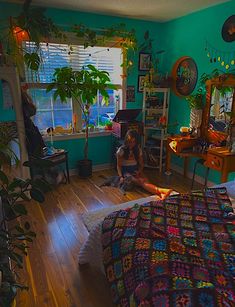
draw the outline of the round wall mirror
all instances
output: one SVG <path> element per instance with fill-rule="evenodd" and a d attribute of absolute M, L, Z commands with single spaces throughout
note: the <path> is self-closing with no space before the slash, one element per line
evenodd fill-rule
<path fill-rule="evenodd" d="M 195 62 L 192 58 L 188 56 L 184 56 L 177 60 L 173 67 L 172 71 L 173 83 L 173 90 L 177 96 L 186 96 L 190 95 L 193 91 L 196 85 L 198 77 L 198 73 L 197 66 Z"/>

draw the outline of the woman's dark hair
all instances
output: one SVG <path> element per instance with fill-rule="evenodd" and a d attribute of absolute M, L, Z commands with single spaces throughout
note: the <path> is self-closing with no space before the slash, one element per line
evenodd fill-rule
<path fill-rule="evenodd" d="M 36 113 L 36 108 L 32 100 L 32 99 L 26 91 L 22 91 L 21 94 L 22 100 L 22 104 L 23 114 L 25 118 L 29 118 L 35 115 Z"/>
<path fill-rule="evenodd" d="M 138 162 L 139 158 L 139 150 L 140 152 L 139 143 L 139 136 L 137 131 L 135 130 L 128 130 L 125 136 L 124 142 L 124 146 L 123 144 L 122 148 L 124 152 L 124 154 L 123 156 L 126 161 L 129 158 L 130 152 L 129 146 L 128 146 L 130 139 L 135 139 L 136 141 L 136 143 L 133 149 L 133 153 L 136 161 Z"/>

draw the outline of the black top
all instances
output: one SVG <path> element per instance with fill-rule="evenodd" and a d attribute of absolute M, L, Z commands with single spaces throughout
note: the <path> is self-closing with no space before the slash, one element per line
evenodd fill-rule
<path fill-rule="evenodd" d="M 38 128 L 29 117 L 24 117 L 25 128 L 26 136 L 26 145 L 29 156 L 43 157 L 43 148 L 46 147 L 46 146 L 43 139 L 41 134 Z"/>

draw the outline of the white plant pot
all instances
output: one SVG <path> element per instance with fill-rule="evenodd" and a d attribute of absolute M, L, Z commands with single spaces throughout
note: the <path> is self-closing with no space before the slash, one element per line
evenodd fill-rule
<path fill-rule="evenodd" d="M 191 109 L 190 116 L 190 127 L 192 128 L 196 128 L 196 129 L 200 127 L 202 122 L 202 109 Z"/>

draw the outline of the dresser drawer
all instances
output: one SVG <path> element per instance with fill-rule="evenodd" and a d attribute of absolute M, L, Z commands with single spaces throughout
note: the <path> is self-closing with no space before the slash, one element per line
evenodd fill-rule
<path fill-rule="evenodd" d="M 223 164 L 223 158 L 219 156 L 209 153 L 207 154 L 207 158 L 205 164 L 205 165 L 212 169 L 214 169 L 220 171 L 222 170 Z"/>

